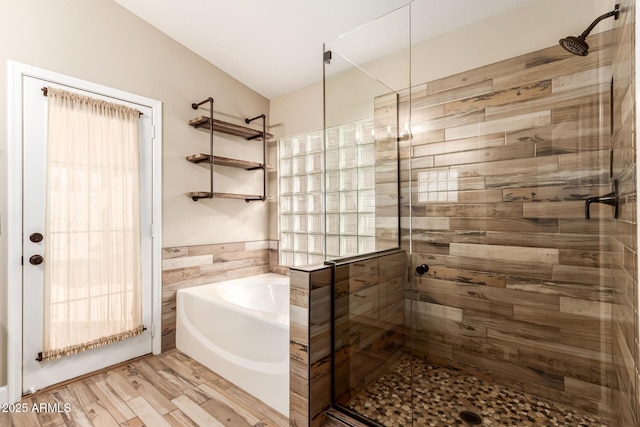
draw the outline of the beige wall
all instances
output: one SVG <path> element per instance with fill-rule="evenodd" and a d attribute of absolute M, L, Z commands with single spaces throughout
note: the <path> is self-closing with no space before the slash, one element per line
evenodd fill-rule
<path fill-rule="evenodd" d="M 534 0 L 520 8 L 415 45 L 412 49 L 411 82 L 418 84 L 497 62 L 556 44 L 561 37 L 581 34 L 596 17 L 613 9 L 614 1 L 590 0 Z M 322 84 L 319 83 L 271 100 L 271 124 L 279 124 L 277 136 L 286 137 L 321 129 L 323 121 L 322 100 Z M 331 106 L 340 111 L 330 111 L 329 120 L 334 124 L 363 118 L 367 111 L 373 113 L 373 101 L 368 90 L 359 90 L 362 95 L 357 99 L 350 87 L 362 88 L 364 76 L 360 71 L 349 70 L 341 76 L 343 83 L 336 83 L 331 94 Z M 398 62 L 406 62 L 406 53 L 401 52 L 396 55 L 388 55 L 364 66 L 372 76 L 384 76 L 385 83 L 392 87 L 404 87 L 403 82 L 407 80 L 405 73 L 399 73 L 395 82 L 388 70 L 397 66 Z M 613 27 L 610 19 L 600 22 L 593 33 L 601 32 Z M 412 27 L 421 25 L 420 17 L 413 15 Z M 323 66 L 318 60 L 318 67 Z"/>
<path fill-rule="evenodd" d="M 613 9 L 614 0 L 534 0 L 515 10 L 480 22 L 435 38 L 414 47 L 412 53 L 412 83 L 418 84 L 498 62 L 557 44 L 559 39 L 571 35 L 576 36 L 582 33 L 595 18 Z M 613 28 L 614 19 L 608 19 L 599 23 L 592 33 L 593 34 Z M 413 25 L 420 25 L 414 20 Z"/>
<path fill-rule="evenodd" d="M 277 139 L 306 133 L 319 130 L 323 127 L 322 81 L 291 93 L 271 100 L 269 116 L 270 120 L 270 131 Z M 269 240 L 279 240 L 277 203 L 273 203 L 270 207 L 270 227 Z M 272 165 L 277 163 L 277 150 L 275 142 L 270 148 L 269 158 Z M 270 182 L 270 194 L 274 194 L 278 191 L 275 179 Z"/>
<path fill-rule="evenodd" d="M 189 106 L 211 95 L 215 100 L 215 109 L 221 119 L 240 123 L 244 117 L 268 112 L 269 100 L 256 93 L 110 0 L 58 0 L 52 1 L 30 0 L 0 0 L 0 89 L 0 253 L 6 253 L 7 205 L 6 195 L 7 145 L 7 60 L 12 60 L 163 101 L 163 247 L 259 240 L 264 240 L 268 234 L 268 203 L 256 202 L 248 204 L 241 200 L 209 200 L 194 202 L 184 194 L 190 191 L 206 191 L 208 184 L 207 171 L 186 161 L 184 156 L 209 149 L 207 135 L 188 126 L 187 121 L 197 114 Z M 262 153 L 259 143 L 216 138 L 221 154 L 232 157 L 247 156 L 250 160 L 259 159 Z M 246 171 L 239 170 L 220 173 L 220 185 L 235 185 L 238 180 L 246 187 Z M 6 312 L 6 259 L 0 257 L 0 313 Z M 0 385 L 4 384 L 6 339 L 0 340 Z M 6 322 L 4 313 L 0 320 L 3 329 Z"/>

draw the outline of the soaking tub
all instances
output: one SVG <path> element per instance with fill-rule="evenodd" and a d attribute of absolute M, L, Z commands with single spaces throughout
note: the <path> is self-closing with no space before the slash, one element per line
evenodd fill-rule
<path fill-rule="evenodd" d="M 284 415 L 289 417 L 289 276 L 270 273 L 194 287 L 177 291 L 176 345 L 178 349 L 223 377 L 261 400 Z"/>

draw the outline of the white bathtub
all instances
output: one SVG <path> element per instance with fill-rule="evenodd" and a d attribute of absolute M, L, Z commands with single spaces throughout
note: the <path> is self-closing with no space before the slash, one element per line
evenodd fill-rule
<path fill-rule="evenodd" d="M 270 273 L 178 290 L 177 297 L 176 345 L 178 349 L 288 417 L 289 411 L 289 276 Z"/>

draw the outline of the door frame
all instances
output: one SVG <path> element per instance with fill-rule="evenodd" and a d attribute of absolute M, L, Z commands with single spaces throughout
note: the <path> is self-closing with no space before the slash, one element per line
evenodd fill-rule
<path fill-rule="evenodd" d="M 152 109 L 152 226 L 150 232 L 152 240 L 152 320 L 151 329 L 153 354 L 159 354 L 161 350 L 161 302 L 162 288 L 161 273 L 162 187 L 162 102 L 83 80 L 9 60 L 7 64 L 8 78 L 8 95 L 7 100 L 8 120 L 7 124 L 8 138 L 7 156 L 8 162 L 8 171 L 7 264 L 7 402 L 16 402 L 22 398 L 22 310 L 23 305 L 22 290 L 22 233 L 23 203 L 22 193 L 23 155 L 22 151 L 23 139 L 23 78 L 27 76 L 110 97 L 146 106 Z"/>

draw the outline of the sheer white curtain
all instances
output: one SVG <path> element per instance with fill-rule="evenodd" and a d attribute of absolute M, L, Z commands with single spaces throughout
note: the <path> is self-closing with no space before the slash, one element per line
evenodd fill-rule
<path fill-rule="evenodd" d="M 128 107 L 53 88 L 47 88 L 48 114 L 44 271 L 45 291 L 43 360 L 50 360 L 127 338 L 141 333 L 141 276 L 139 190 L 139 136 L 138 131 L 139 111 Z"/>

